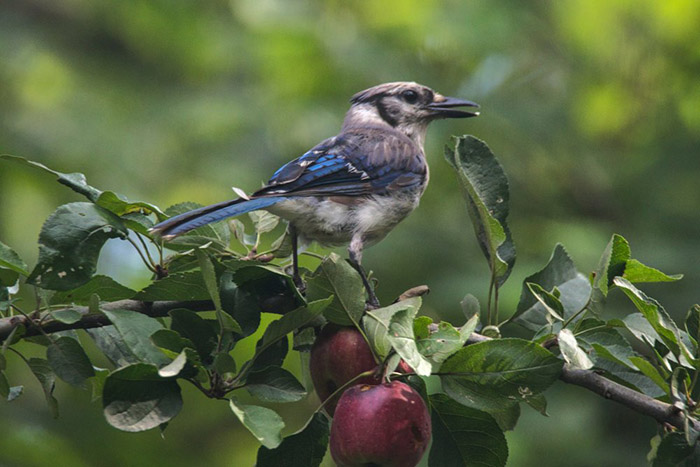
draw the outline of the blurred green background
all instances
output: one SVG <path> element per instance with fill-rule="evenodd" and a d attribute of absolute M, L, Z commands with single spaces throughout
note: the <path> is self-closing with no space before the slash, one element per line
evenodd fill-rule
<path fill-rule="evenodd" d="M 582 272 L 589 273 L 614 231 L 630 240 L 635 257 L 666 272 L 686 274 L 678 283 L 643 288 L 678 318 L 699 298 L 700 264 L 700 2 L 692 0 L 433 1 L 245 0 L 191 2 L 183 0 L 6 0 L 0 3 L 0 152 L 23 156 L 64 172 L 84 172 L 92 185 L 165 206 L 184 201 L 209 203 L 232 197 L 231 184 L 252 192 L 280 165 L 338 131 L 351 94 L 384 81 L 412 80 L 449 95 L 471 99 L 483 105 L 479 119 L 438 122 L 430 129 L 426 149 L 431 167 L 431 183 L 418 210 L 380 244 L 365 252 L 365 265 L 379 277 L 379 297 L 387 303 L 408 287 L 426 283 L 433 291 L 425 300 L 425 313 L 460 323 L 459 300 L 469 292 L 485 303 L 489 275 L 469 224 L 455 177 L 441 155 L 450 135 L 471 133 L 486 141 L 498 156 L 511 181 L 510 226 L 519 252 L 514 273 L 502 290 L 501 307 L 506 314 L 516 306 L 522 279 L 544 265 L 557 241 L 565 245 Z M 123 434 L 104 423 L 99 402 L 90 402 L 89 393 L 58 384 L 61 418 L 51 420 L 39 388 L 17 358 L 8 358 L 13 384 L 26 384 L 24 396 L 12 403 L 0 402 L 0 466 L 253 465 L 257 443 L 221 402 L 209 401 L 185 387 L 185 408 L 164 433 Z M 526 408 L 516 431 L 508 434 L 512 466 L 643 466 L 655 423 L 563 382 L 548 392 L 549 419 Z M 42 172 L 0 162 L 0 238 L 32 264 L 37 255 L 36 241 L 42 222 L 59 204 L 80 199 Z M 132 286 L 143 285 L 149 276 L 127 244 L 111 240 L 104 249 L 99 269 Z M 292 431 L 315 404 L 313 400 L 279 409 Z M 612 301 L 619 313 L 631 312 L 630 304 Z M 291 356 L 287 364 L 299 372 L 298 358 Z M 38 346 L 25 345 L 27 354 L 43 352 Z M 252 343 L 235 355 L 242 362 Z"/>

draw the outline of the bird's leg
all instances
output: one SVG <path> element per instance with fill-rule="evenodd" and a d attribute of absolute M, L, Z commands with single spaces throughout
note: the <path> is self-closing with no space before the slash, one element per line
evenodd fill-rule
<path fill-rule="evenodd" d="M 363 245 L 363 239 L 361 235 L 354 235 L 350 243 L 348 251 L 349 253 L 349 261 L 353 268 L 357 270 L 361 278 L 368 295 L 367 306 L 370 309 L 375 309 L 381 306 L 377 297 L 361 265 Z"/>
<path fill-rule="evenodd" d="M 296 229 L 292 224 L 289 224 L 289 231 L 291 239 L 292 249 L 293 274 L 292 276 L 294 284 L 301 293 L 305 293 L 305 285 L 299 273 L 298 258 L 298 237 Z"/>

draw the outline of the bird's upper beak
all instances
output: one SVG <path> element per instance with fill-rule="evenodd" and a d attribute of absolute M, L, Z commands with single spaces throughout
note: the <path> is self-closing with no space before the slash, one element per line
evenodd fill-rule
<path fill-rule="evenodd" d="M 446 97 L 441 95 L 437 95 L 432 103 L 427 105 L 428 109 L 434 112 L 434 116 L 437 118 L 461 118 L 474 117 L 479 115 L 478 111 L 473 112 L 461 109 L 457 109 L 457 107 L 464 107 L 479 108 L 479 105 L 471 101 L 450 97 Z"/>

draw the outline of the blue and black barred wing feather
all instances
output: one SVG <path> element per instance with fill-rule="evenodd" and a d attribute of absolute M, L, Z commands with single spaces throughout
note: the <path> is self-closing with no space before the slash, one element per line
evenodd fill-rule
<path fill-rule="evenodd" d="M 299 158 L 285 165 L 276 172 L 265 187 L 255 193 L 252 197 L 285 196 L 364 196 L 374 194 L 383 194 L 396 190 L 406 189 L 422 184 L 427 174 L 425 163 L 420 150 L 411 140 L 400 134 L 387 134 L 386 128 L 379 131 L 370 131 L 364 129 L 360 132 L 348 132 L 323 142 Z"/>

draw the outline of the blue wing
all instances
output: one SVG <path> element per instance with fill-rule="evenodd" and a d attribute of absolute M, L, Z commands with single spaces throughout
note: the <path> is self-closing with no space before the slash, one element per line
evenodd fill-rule
<path fill-rule="evenodd" d="M 385 129 L 377 130 L 365 128 L 361 130 L 349 131 L 323 142 L 299 158 L 285 165 L 276 172 L 265 187 L 252 196 L 296 195 L 307 196 L 339 195 L 352 196 L 387 193 L 393 190 L 410 188 L 419 185 L 425 181 L 427 170 L 421 149 L 401 133 L 391 134 Z"/>

